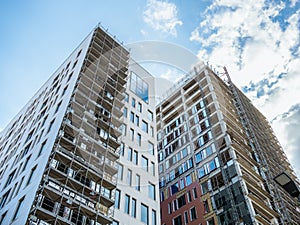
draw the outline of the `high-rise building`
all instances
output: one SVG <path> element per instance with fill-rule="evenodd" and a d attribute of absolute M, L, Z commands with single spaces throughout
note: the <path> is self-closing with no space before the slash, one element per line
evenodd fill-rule
<path fill-rule="evenodd" d="M 296 177 L 266 118 L 253 106 L 248 98 L 233 85 L 225 67 L 224 81 L 205 65 L 199 64 L 196 68 L 173 87 L 157 107 L 156 111 L 157 117 L 158 151 L 160 182 L 160 194 L 162 217 L 161 223 L 166 225 L 171 224 L 175 225 L 188 224 L 194 225 L 203 224 L 211 225 L 218 224 L 300 224 L 299 202 L 275 183 L 274 178 L 284 171 L 296 182 Z"/>
<path fill-rule="evenodd" d="M 66 60 L 0 134 L 0 225 L 9 224 L 67 224 L 98 225 L 103 224 L 124 225 L 133 224 L 140 225 L 223 224 L 299 224 L 299 206 L 296 200 L 274 182 L 274 178 L 284 172 L 297 182 L 295 175 L 267 120 L 233 84 L 229 77 L 224 81 L 205 65 L 200 64 L 171 89 L 157 106 L 156 101 L 155 78 L 130 57 L 129 51 L 101 28 L 97 26 Z"/>
<path fill-rule="evenodd" d="M 155 149 L 155 102 L 148 96 L 154 95 L 153 77 L 135 63 L 129 63 L 129 52 L 117 41 L 97 26 L 65 61 L 29 102 L 1 133 L 0 146 L 0 188 L 1 192 L 0 207 L 0 224 L 86 224 L 90 225 L 105 224 L 159 224 L 160 216 L 158 196 L 157 155 Z"/>

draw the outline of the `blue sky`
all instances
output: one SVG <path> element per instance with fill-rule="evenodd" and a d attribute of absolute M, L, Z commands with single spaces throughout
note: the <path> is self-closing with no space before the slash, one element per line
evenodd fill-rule
<path fill-rule="evenodd" d="M 221 66 L 226 66 L 233 80 L 247 95 L 253 102 L 269 119 L 276 133 L 299 177 L 300 169 L 300 97 L 300 0 L 275 1 L 267 0 L 216 0 L 188 1 L 172 0 L 167 1 L 149 0 L 139 0 L 123 1 L 119 0 L 104 1 L 88 0 L 84 1 L 74 0 L 56 0 L 46 1 L 28 0 L 20 1 L 0 1 L 0 25 L 1 29 L 0 44 L 0 129 L 5 127 L 9 122 L 72 51 L 99 22 L 126 44 L 151 40 L 172 43 L 186 49 L 203 61 L 207 62 L 220 71 Z M 177 80 L 180 73 L 172 68 L 164 68 L 154 69 L 155 75 L 172 80 Z"/>

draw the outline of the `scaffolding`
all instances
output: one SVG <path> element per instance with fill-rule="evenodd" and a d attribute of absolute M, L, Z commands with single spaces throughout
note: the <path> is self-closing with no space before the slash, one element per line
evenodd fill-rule
<path fill-rule="evenodd" d="M 272 208 L 278 213 L 276 217 L 280 219 L 280 224 L 298 224 L 295 218 L 297 217 L 291 218 L 290 214 L 287 210 L 290 206 L 293 200 L 287 205 L 283 198 L 290 198 L 280 190 L 273 179 L 276 174 L 274 174 L 275 170 L 278 174 L 285 170 L 291 171 L 288 161 L 285 155 L 265 118 L 256 110 L 250 102 L 232 82 L 227 70 L 224 66 L 224 73 L 226 76 L 228 85 L 235 100 L 235 105 L 239 116 L 248 138 L 251 147 L 254 153 L 254 158 L 258 163 L 259 167 L 259 171 L 264 180 L 265 190 L 266 188 L 265 194 L 270 193 L 266 196 L 270 196 Z M 262 207 L 264 204 L 259 204 L 259 200 L 254 196 L 250 195 L 251 200 L 258 207 Z M 248 188 L 251 188 L 251 182 L 247 182 Z M 265 208 L 264 208 L 264 212 L 269 211 L 269 207 Z M 246 182 L 248 177 L 244 176 Z M 258 221 L 262 219 L 257 216 Z M 265 130 L 261 129 L 264 125 Z M 276 161 L 280 158 L 280 162 Z M 271 216 L 272 212 L 270 212 Z"/>
<path fill-rule="evenodd" d="M 28 224 L 112 224 L 114 197 L 118 170 L 116 164 L 118 157 L 117 151 L 120 145 L 118 139 L 121 135 L 120 127 L 122 123 L 123 92 L 127 81 L 127 73 L 129 53 L 102 30 L 98 27 L 94 33 L 90 46 L 76 84 L 53 148 L 33 205 L 28 220 Z"/>

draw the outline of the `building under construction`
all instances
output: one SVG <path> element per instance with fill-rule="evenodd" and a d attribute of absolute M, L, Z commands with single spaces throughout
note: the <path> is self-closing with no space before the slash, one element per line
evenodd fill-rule
<path fill-rule="evenodd" d="M 189 224 L 193 225 L 240 224 L 300 224 L 299 204 L 294 197 L 298 192 L 290 195 L 273 180 L 284 171 L 294 182 L 298 182 L 284 153 L 265 117 L 254 107 L 246 96 L 235 87 L 225 69 L 223 80 L 204 64 L 200 64 L 171 89 L 159 104 L 155 106 L 155 78 L 131 59 L 129 52 L 124 46 L 98 25 L 63 63 L 18 114 L 0 134 L 0 225 L 9 224 L 20 225 L 24 224 L 37 225 L 62 224 L 103 225 L 107 224 L 120 225 L 137 224 L 158 225 L 161 219 L 161 224 L 174 225 Z"/>
<path fill-rule="evenodd" d="M 155 99 L 148 96 L 154 96 L 154 78 L 140 66 L 130 59 L 129 52 L 125 47 L 98 25 L 65 61 L 21 111 L 1 133 L 0 146 L 0 186 L 1 190 L 0 209 L 0 224 L 38 224 L 45 225 L 54 224 L 99 225 L 112 224 L 117 225 L 133 223 L 138 224 L 159 224 L 160 214 L 158 196 L 159 190 L 158 186 L 155 120 Z"/>
<path fill-rule="evenodd" d="M 221 79 L 207 66 L 200 64 L 169 91 L 169 93 L 157 107 L 158 156 L 159 162 L 161 207 L 162 213 L 162 224 L 190 224 L 194 225 L 203 224 L 211 225 L 216 224 L 261 224 L 265 225 L 274 224 L 300 224 L 299 202 L 275 183 L 274 178 L 284 171 L 295 181 L 296 177 L 266 118 L 253 106 L 248 98 L 239 90 L 232 83 L 226 69 Z"/>

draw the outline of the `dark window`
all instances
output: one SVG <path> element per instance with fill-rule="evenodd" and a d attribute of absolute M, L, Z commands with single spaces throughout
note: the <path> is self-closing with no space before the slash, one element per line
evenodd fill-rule
<path fill-rule="evenodd" d="M 196 208 L 194 207 L 190 209 L 190 216 L 192 221 L 196 219 L 197 219 L 196 210 Z"/>
<path fill-rule="evenodd" d="M 197 192 L 196 188 L 193 188 L 193 194 L 195 200 L 197 197 Z"/>
<path fill-rule="evenodd" d="M 177 215 L 177 217 L 173 219 L 173 225 L 182 225 L 182 218 L 180 214 L 178 217 Z"/>
<path fill-rule="evenodd" d="M 186 206 L 186 202 L 185 195 L 183 195 L 177 199 L 178 203 L 178 208 L 180 208 L 184 206 L 185 204 Z"/>
<path fill-rule="evenodd" d="M 185 224 L 188 224 L 188 212 L 186 210 L 184 213 L 184 218 Z"/>

